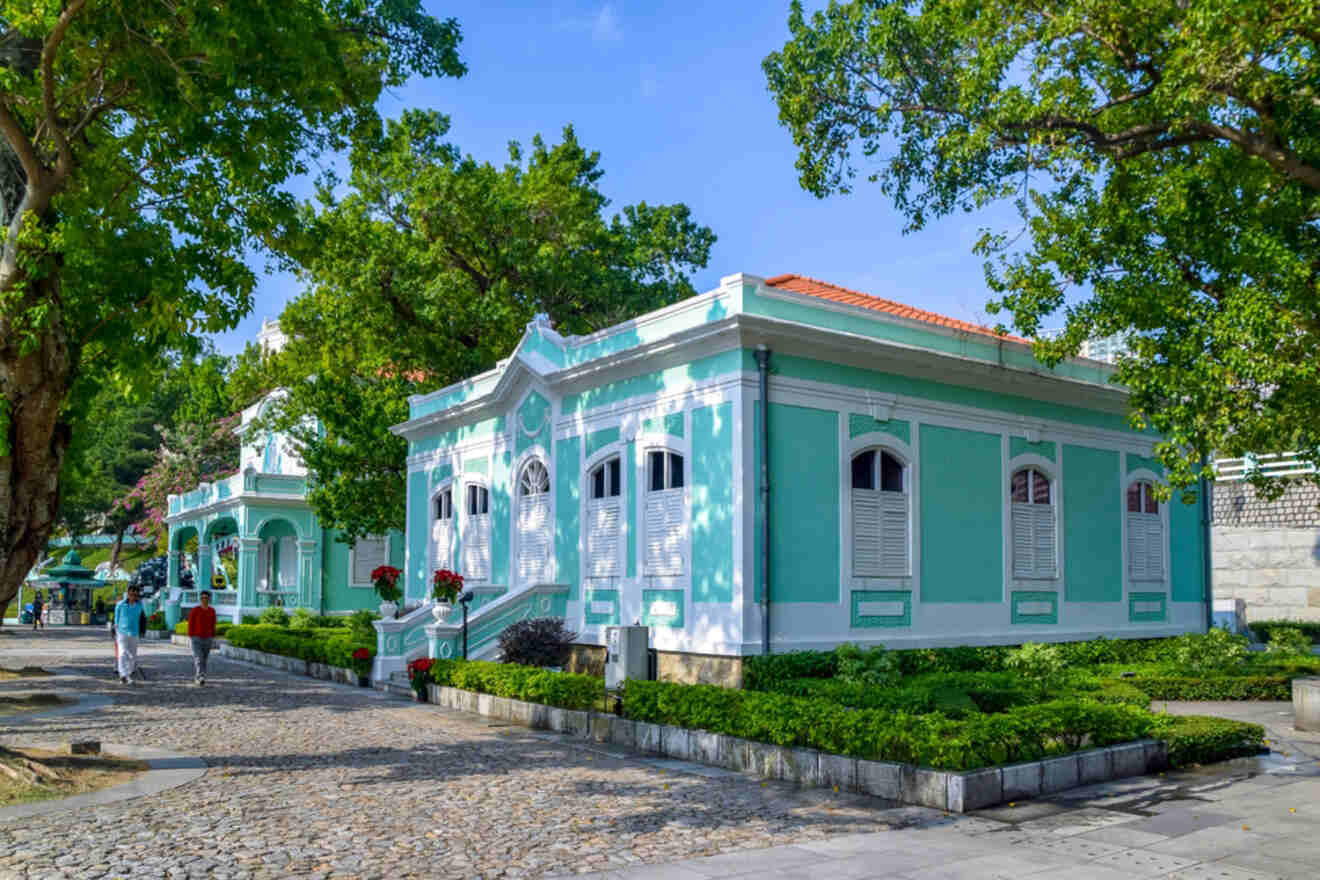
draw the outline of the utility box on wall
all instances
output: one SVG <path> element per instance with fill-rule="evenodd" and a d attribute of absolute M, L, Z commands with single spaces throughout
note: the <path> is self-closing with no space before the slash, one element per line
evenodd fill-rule
<path fill-rule="evenodd" d="M 606 638 L 607 656 L 605 666 L 605 684 L 607 689 L 616 689 L 628 679 L 645 680 L 649 678 L 649 626 L 612 626 L 606 628 Z"/>

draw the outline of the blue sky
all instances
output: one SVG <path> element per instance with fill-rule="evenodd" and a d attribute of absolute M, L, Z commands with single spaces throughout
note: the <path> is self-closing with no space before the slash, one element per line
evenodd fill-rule
<path fill-rule="evenodd" d="M 714 288 L 721 276 L 741 271 L 764 276 L 795 272 L 965 319 L 984 323 L 986 294 L 980 259 L 969 251 L 981 225 L 1012 223 L 1008 210 L 947 217 L 904 237 L 901 218 L 875 185 L 861 183 L 853 194 L 820 200 L 799 189 L 794 165 L 796 154 L 788 131 L 780 125 L 760 67 L 763 57 L 786 41 L 788 1 L 668 5 L 614 2 L 488 3 L 426 3 L 432 15 L 457 18 L 464 33 L 460 53 L 470 72 L 460 79 L 416 80 L 384 97 L 380 110 L 391 117 L 410 106 L 433 108 L 452 116 L 451 141 L 479 159 L 503 163 L 508 140 L 529 141 L 538 131 L 553 143 L 570 122 L 584 147 L 600 151 L 605 174 L 600 187 L 612 200 L 611 211 L 633 202 L 688 203 L 696 220 L 712 228 L 718 237 L 709 265 L 693 279 L 699 292 Z M 215 337 L 220 351 L 233 354 L 254 337 L 262 317 L 275 317 L 299 289 L 289 275 L 263 276 L 253 312 L 235 330 Z"/>

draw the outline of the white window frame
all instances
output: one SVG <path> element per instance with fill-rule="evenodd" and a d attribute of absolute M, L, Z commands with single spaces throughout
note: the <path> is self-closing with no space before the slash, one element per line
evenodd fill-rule
<path fill-rule="evenodd" d="M 457 561 L 454 557 L 454 549 L 459 533 L 459 506 L 466 501 L 461 492 L 457 504 L 452 497 L 458 485 L 454 479 L 446 479 L 436 486 L 428 498 L 427 519 L 428 526 L 427 541 L 427 556 L 429 567 L 427 573 L 427 583 L 430 582 L 431 573 L 442 567 L 437 557 L 434 537 L 434 524 L 437 519 L 435 515 L 436 503 L 445 492 L 450 492 L 451 505 L 449 545 L 447 549 L 449 560 L 444 567 L 454 569 Z"/>
<path fill-rule="evenodd" d="M 665 440 L 639 439 L 637 468 L 634 478 L 638 480 L 639 528 L 638 566 L 640 577 L 649 583 L 670 583 L 681 579 L 685 581 L 691 576 L 691 487 L 692 477 L 691 456 L 686 443 L 681 446 Z M 665 466 L 668 473 L 670 454 L 679 456 L 684 462 L 683 486 L 677 490 L 671 489 L 657 490 L 663 492 L 681 491 L 682 517 L 679 537 L 681 568 L 679 572 L 655 572 L 648 563 L 646 547 L 649 520 L 646 514 L 648 500 L 653 493 L 650 487 L 650 457 L 653 452 L 666 452 Z"/>
<path fill-rule="evenodd" d="M 1059 576 L 1058 552 L 1060 532 L 1056 506 L 1060 496 L 1060 486 L 1057 477 L 1049 470 L 1037 464 L 1013 466 L 1009 471 L 1009 515 L 1007 521 L 1010 534 L 1010 566 L 1013 579 L 1019 581 L 1056 581 Z M 1033 574 L 1023 574 L 1018 571 L 1016 517 L 1018 505 L 1023 505 L 1033 516 L 1043 508 L 1048 508 L 1049 524 L 1053 534 L 1053 555 L 1043 566 L 1040 560 L 1033 560 Z M 1017 502 L 1012 497 L 1012 480 L 1019 473 L 1028 474 L 1028 502 Z M 1049 500 L 1043 504 L 1035 502 L 1032 473 L 1038 474 L 1048 482 Z"/>
<path fill-rule="evenodd" d="M 1002 437 L 1004 465 L 1002 476 L 1002 511 L 1004 579 L 1008 592 L 1015 588 L 1041 591 L 1060 590 L 1064 577 L 1066 548 L 1064 538 L 1064 494 L 1063 489 L 1065 476 L 1062 460 L 1062 443 L 1051 437 L 1049 441 L 1054 443 L 1057 462 L 1033 452 L 1025 452 L 1010 458 L 1007 452 L 1012 434 L 1006 432 Z M 1012 474 L 1025 469 L 1034 469 L 1043 473 L 1051 482 L 1051 505 L 1053 509 L 1055 558 L 1053 575 L 1040 577 L 1018 576 L 1015 571 L 1013 523 Z"/>
<path fill-rule="evenodd" d="M 348 579 L 350 588 L 365 589 L 374 589 L 374 583 L 369 581 L 365 583 L 357 582 L 353 580 L 356 564 L 357 548 L 355 544 L 349 551 L 348 570 Z M 391 555 L 391 536 L 387 534 L 383 536 L 367 536 L 358 540 L 381 540 L 384 546 L 383 560 L 382 564 L 388 565 Z"/>
<path fill-rule="evenodd" d="M 486 548 L 485 573 L 474 573 L 467 570 L 464 559 L 458 559 L 458 571 L 468 582 L 485 584 L 490 582 L 493 575 L 493 503 L 490 482 L 487 476 L 483 474 L 464 475 L 461 481 L 462 493 L 460 530 L 461 554 L 468 552 L 472 516 L 485 516 L 489 533 Z M 469 488 L 474 486 L 485 490 L 487 499 L 487 510 L 485 514 L 468 514 L 468 500 Z"/>
<path fill-rule="evenodd" d="M 920 552 L 920 467 L 916 448 L 898 437 L 882 431 L 867 432 L 854 437 L 849 436 L 849 411 L 840 411 L 840 464 L 839 468 L 840 564 L 844 589 L 840 590 L 840 605 L 850 607 L 852 590 L 891 590 L 911 591 L 914 611 L 919 598 Z M 907 500 L 907 565 L 904 574 L 854 575 L 853 558 L 854 532 L 852 486 L 852 459 L 867 450 L 886 451 L 904 466 L 904 490 Z M 919 431 L 919 421 L 902 415 L 914 433 Z"/>
<path fill-rule="evenodd" d="M 856 580 L 871 581 L 888 578 L 905 578 L 910 576 L 912 556 L 912 497 L 911 468 L 905 456 L 897 450 L 884 443 L 859 448 L 852 451 L 846 463 L 848 474 L 848 504 L 853 521 L 853 530 L 850 536 L 849 551 L 845 563 L 852 578 Z M 902 469 L 901 474 L 902 487 L 899 491 L 905 502 L 904 564 L 900 567 L 887 569 L 868 574 L 857 574 L 855 558 L 856 546 L 855 499 L 853 494 L 856 490 L 852 485 L 852 465 L 857 458 L 868 453 L 876 453 L 874 468 L 878 469 L 882 456 L 887 455 L 898 462 Z M 861 491 L 883 491 L 877 485 L 876 489 Z M 875 482 L 879 483 L 877 470 Z"/>
<path fill-rule="evenodd" d="M 1145 482 L 1153 487 L 1162 484 L 1161 477 L 1148 469 L 1140 468 L 1125 474 L 1121 489 L 1120 504 L 1122 515 L 1122 553 L 1124 582 L 1137 589 L 1156 587 L 1167 589 L 1170 579 L 1170 535 L 1169 508 L 1172 500 L 1159 502 L 1158 516 L 1161 529 L 1160 553 L 1161 571 L 1159 577 L 1133 577 L 1129 548 L 1130 513 L 1127 509 L 1127 493 L 1134 484 Z M 1151 516 L 1144 513 L 1140 516 Z"/>
<path fill-rule="evenodd" d="M 585 585 L 603 588 L 609 588 L 621 581 L 626 572 L 627 542 L 630 538 L 628 531 L 627 485 L 630 476 L 627 472 L 624 445 L 618 442 L 609 444 L 594 452 L 584 463 L 581 518 L 582 526 L 581 576 Z M 610 502 L 592 498 L 592 475 L 599 468 L 605 466 L 612 458 L 619 461 L 619 492 L 617 496 L 606 495 L 606 499 L 612 499 L 619 512 L 618 534 L 616 542 L 614 566 L 617 574 L 609 575 L 592 575 L 592 556 L 589 549 L 589 532 L 592 513 L 597 507 Z"/>
<path fill-rule="evenodd" d="M 510 542 L 512 553 L 510 577 L 515 584 L 530 585 L 541 583 L 553 583 L 555 579 L 556 561 L 554 542 L 556 518 L 555 499 L 555 475 L 551 467 L 549 454 L 541 445 L 537 444 L 523 453 L 514 463 L 510 472 L 512 483 L 510 490 L 512 501 L 510 505 Z M 525 579 L 521 572 L 519 562 L 521 554 L 522 536 L 519 521 L 522 505 L 521 483 L 524 472 L 535 461 L 544 468 L 547 477 L 546 502 L 547 543 L 544 567 L 539 577 Z"/>

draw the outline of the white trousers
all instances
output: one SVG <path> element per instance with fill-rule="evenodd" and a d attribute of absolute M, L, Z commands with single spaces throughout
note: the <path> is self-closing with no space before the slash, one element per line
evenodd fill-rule
<path fill-rule="evenodd" d="M 137 666 L 137 657 L 138 637 L 117 632 L 118 658 L 118 669 L 120 677 L 131 677 Z"/>

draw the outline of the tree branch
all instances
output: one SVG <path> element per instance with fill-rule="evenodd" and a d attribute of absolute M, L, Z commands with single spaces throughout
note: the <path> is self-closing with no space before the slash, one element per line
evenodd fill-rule
<path fill-rule="evenodd" d="M 85 0 L 71 0 L 58 19 L 43 47 L 41 59 L 42 90 L 45 119 L 59 152 L 53 183 L 57 185 L 72 171 L 73 156 L 67 139 L 59 124 L 54 92 L 55 77 L 53 70 L 54 57 L 67 32 L 72 21 L 85 4 Z"/>

